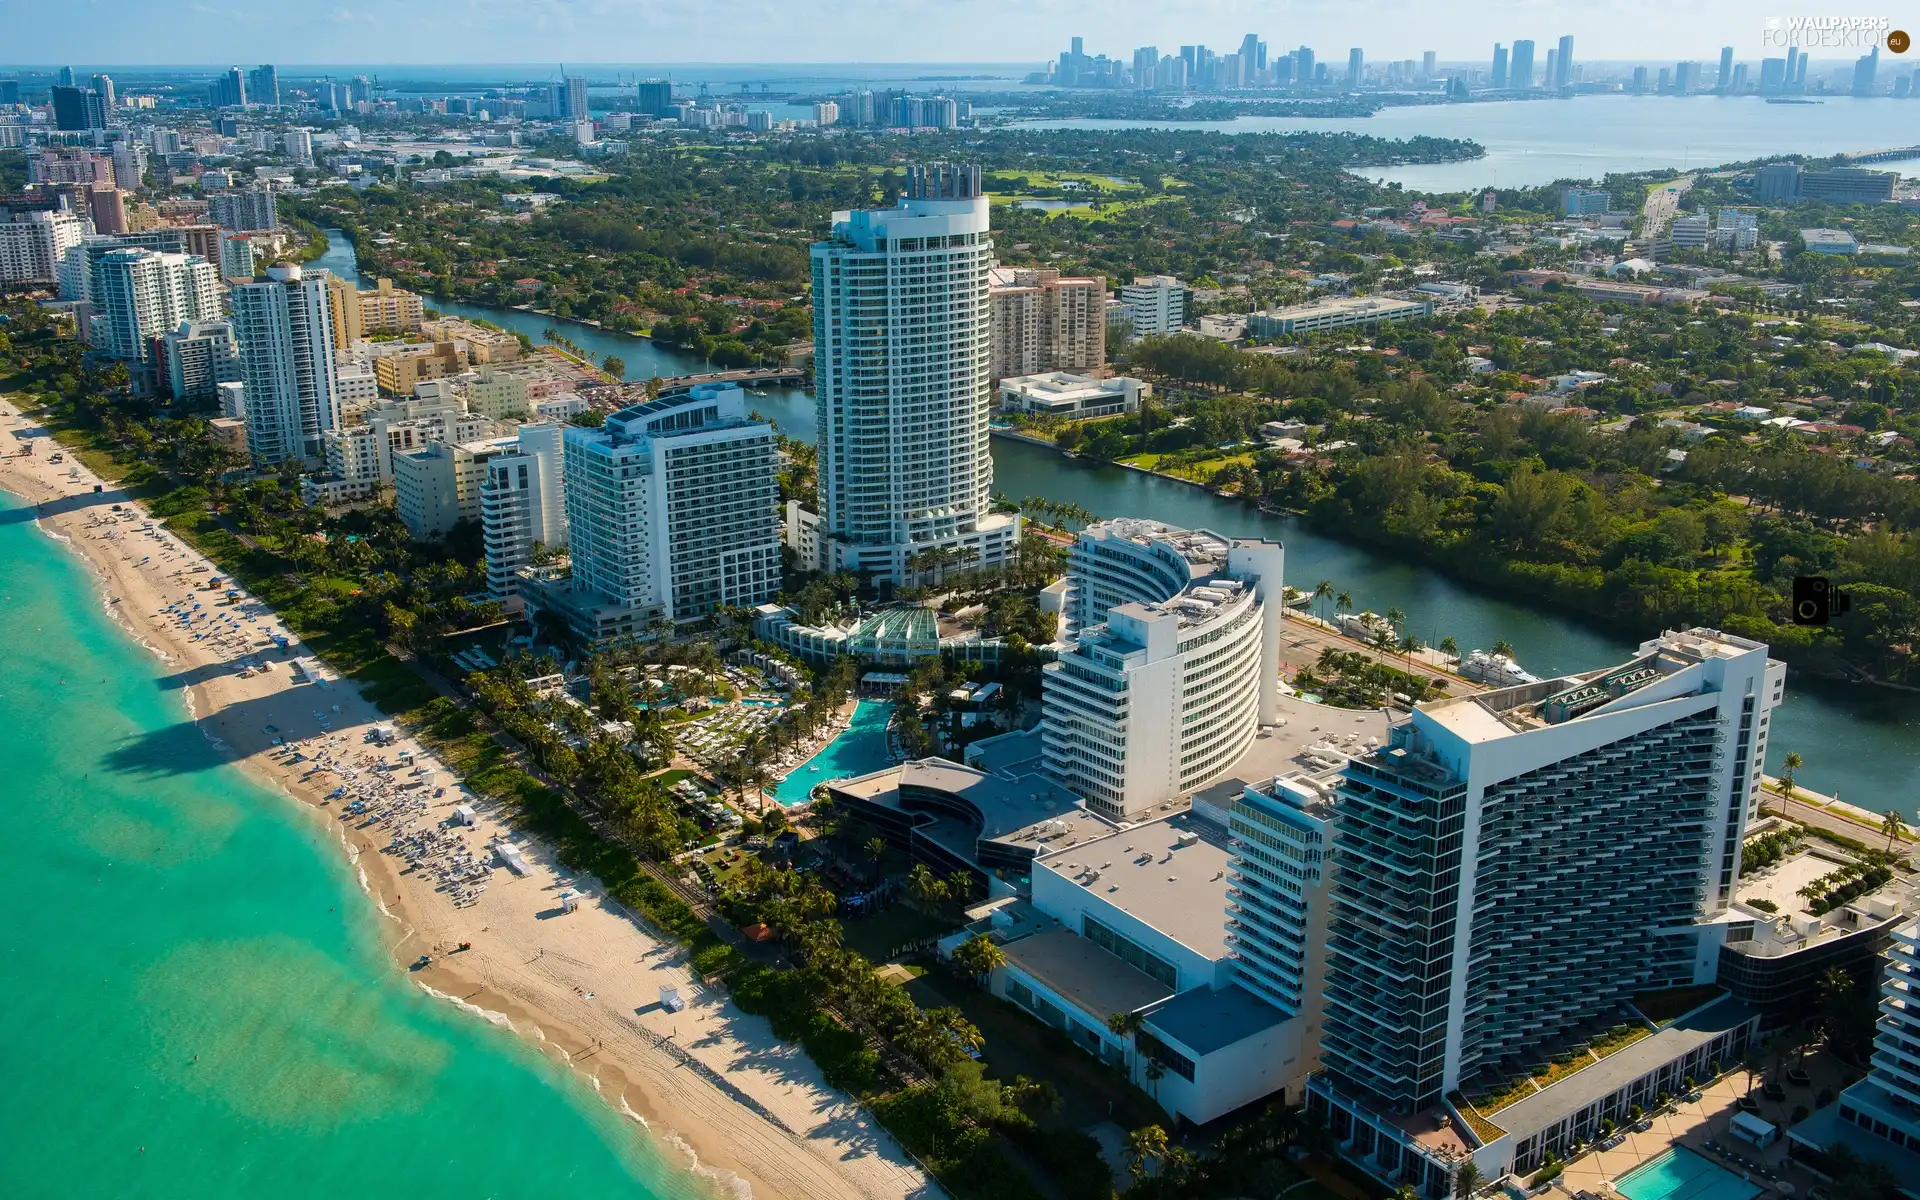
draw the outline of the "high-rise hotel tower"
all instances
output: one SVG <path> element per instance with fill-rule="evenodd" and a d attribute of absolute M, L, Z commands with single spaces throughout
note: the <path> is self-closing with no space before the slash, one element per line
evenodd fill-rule
<path fill-rule="evenodd" d="M 976 165 L 910 167 L 904 195 L 897 207 L 835 213 L 831 237 L 812 246 L 820 511 L 817 516 L 790 505 L 787 537 L 802 562 L 824 569 L 867 573 L 879 580 L 905 584 L 933 566 L 989 566 L 1007 561 L 1018 539 L 1019 518 L 991 512 L 992 476 L 988 429 L 993 355 L 989 272 L 994 263 L 987 202 Z"/>

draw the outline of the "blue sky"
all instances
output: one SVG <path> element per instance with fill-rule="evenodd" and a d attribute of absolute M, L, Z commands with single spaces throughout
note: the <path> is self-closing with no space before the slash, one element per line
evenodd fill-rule
<path fill-rule="evenodd" d="M 1416 58 L 1433 48 L 1444 61 L 1489 58 L 1492 44 L 1530 36 L 1544 49 L 1564 33 L 1576 36 L 1576 59 L 1711 59 L 1727 43 L 1745 60 L 1762 58 L 1762 29 L 1767 18 L 1828 13 L 1832 6 L 1764 0 L 1610 0 L 1606 3 L 1499 0 L 1467 6 L 1422 0 L 1099 0 L 640 0 L 4 0 L 5 60 L 35 64 L 399 63 L 942 62 L 1039 62 L 1057 53 L 1073 33 L 1086 36 L 1088 53 L 1128 54 L 1137 45 L 1155 44 L 1164 54 L 1192 41 L 1229 50 L 1250 30 L 1276 48 L 1307 44 L 1329 58 L 1359 44 L 1374 59 Z M 1871 0 L 1843 6 L 1849 15 L 1889 15 L 1920 33 L 1920 2 Z"/>

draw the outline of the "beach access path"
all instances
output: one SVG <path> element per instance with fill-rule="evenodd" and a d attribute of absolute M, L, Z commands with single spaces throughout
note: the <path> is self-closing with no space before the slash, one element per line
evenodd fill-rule
<path fill-rule="evenodd" d="M 314 656 L 257 603 L 226 609 L 203 583 L 220 569 L 159 525 L 149 532 L 136 502 L 65 453 L 35 420 L 0 398 L 0 487 L 37 507 L 40 527 L 70 543 L 98 574 L 110 613 L 168 664 L 171 678 L 179 680 L 210 749 L 301 802 L 337 837 L 367 892 L 389 923 L 392 959 L 417 985 L 521 1036 L 586 1079 L 607 1102 L 642 1121 L 669 1155 L 678 1153 L 721 1194 L 760 1198 L 813 1197 L 876 1200 L 944 1194 L 851 1096 L 829 1086 L 802 1049 L 776 1038 L 764 1019 L 740 1012 L 722 992 L 697 983 L 678 944 L 657 936 L 587 877 L 566 872 L 550 847 L 516 834 L 496 805 L 473 797 L 402 728 L 394 746 L 367 745 L 372 728 L 391 721 L 342 679 L 295 683 L 288 663 Z M 406 751 L 427 771 L 421 788 L 431 825 L 452 817 L 455 804 L 473 803 L 478 824 L 460 833 L 477 855 L 502 834 L 519 844 L 530 873 L 520 877 L 496 868 L 475 904 L 459 908 L 430 871 L 403 872 L 403 862 L 381 851 L 393 835 L 346 820 L 327 796 L 347 780 L 311 761 L 322 751 L 340 766 L 369 757 L 394 765 Z M 168 607 L 197 600 L 214 613 L 252 609 L 259 619 L 220 639 L 195 639 Z M 242 677 L 237 642 L 258 635 L 250 654 L 272 668 Z M 687 1007 L 672 1013 L 660 1004 L 662 986 L 677 988 Z M 283 630 L 293 643 L 280 651 L 264 635 Z M 564 891 L 578 900 L 570 913 L 560 901 Z"/>

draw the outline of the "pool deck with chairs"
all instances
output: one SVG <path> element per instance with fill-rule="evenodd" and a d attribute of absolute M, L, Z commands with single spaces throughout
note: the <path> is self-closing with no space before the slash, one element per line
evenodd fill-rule
<path fill-rule="evenodd" d="M 1761 1099 L 1760 1090 L 1772 1071 L 1754 1078 L 1754 1094 L 1761 1106 L 1761 1118 L 1777 1125 L 1783 1136 L 1764 1150 L 1731 1136 L 1728 1129 L 1739 1100 L 1747 1091 L 1748 1076 L 1744 1069 L 1732 1071 L 1702 1089 L 1699 1101 L 1678 1100 L 1671 1110 L 1650 1116 L 1652 1127 L 1644 1132 L 1626 1132 L 1626 1141 L 1611 1150 L 1589 1153 L 1567 1164 L 1559 1183 L 1569 1194 L 1585 1190 L 1604 1197 L 1620 1196 L 1613 1183 L 1678 1146 L 1683 1146 L 1739 1177 L 1749 1175 L 1764 1197 L 1804 1196 L 1820 1180 L 1787 1161 L 1785 1131 L 1790 1113 L 1798 1104 L 1812 1108 L 1820 1088 L 1831 1087 L 1837 1094 L 1849 1077 L 1824 1053 L 1809 1054 L 1803 1064 L 1813 1079 L 1810 1088 L 1789 1086 L 1787 1100 L 1778 1102 Z M 1709 1140 L 1723 1152 L 1706 1149 Z M 1781 1181 L 1791 1185 L 1791 1191 L 1778 1188 Z"/>

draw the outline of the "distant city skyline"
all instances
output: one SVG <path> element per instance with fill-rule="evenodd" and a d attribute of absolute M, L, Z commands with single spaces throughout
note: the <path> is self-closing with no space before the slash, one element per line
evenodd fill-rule
<path fill-rule="evenodd" d="M 1023 63 L 1046 61 L 1072 36 L 1087 37 L 1089 53 L 1126 57 L 1136 46 L 1202 43 L 1225 51 L 1251 32 L 1275 45 L 1310 45 L 1334 63 L 1359 46 L 1370 60 L 1415 57 L 1434 50 L 1442 63 L 1490 60 L 1494 43 L 1527 38 L 1546 48 L 1571 35 L 1584 61 L 1651 62 L 1695 57 L 1711 61 L 1729 44 L 1738 60 L 1781 54 L 1764 40 L 1768 14 L 1738 0 L 1707 0 L 1687 7 L 1633 0 L 1604 7 L 1505 0 L 1464 19 L 1459 11 L 1397 0 L 1348 5 L 1312 0 L 1277 6 L 1234 0 L 1189 17 L 1132 0 L 1102 5 L 1033 5 L 1005 0 L 982 0 L 970 5 L 928 2 L 841 7 L 826 21 L 814 7 L 758 2 L 730 9 L 724 22 L 689 0 L 665 0 L 638 10 L 596 0 L 515 3 L 475 0 L 456 6 L 397 0 L 374 7 L 348 0 L 327 7 L 274 3 L 228 7 L 199 1 L 166 9 L 136 0 L 94 0 L 75 6 L 30 6 L 9 16 L 10 41 L 23 66 L 207 66 L 226 60 L 283 61 L 290 45 L 306 63 L 434 65 L 523 64 L 549 58 L 585 66 L 631 62 L 700 64 Z M 1818 60 L 1852 58 L 1862 50 L 1837 46 L 1813 53 Z M 856 19 L 869 6 L 876 20 Z"/>

